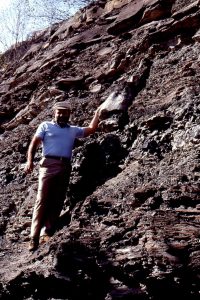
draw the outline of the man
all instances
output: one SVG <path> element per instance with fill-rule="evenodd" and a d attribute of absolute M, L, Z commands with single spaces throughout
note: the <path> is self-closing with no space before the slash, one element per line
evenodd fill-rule
<path fill-rule="evenodd" d="M 30 239 L 29 250 L 33 251 L 37 249 L 39 244 L 39 239 L 45 241 L 51 236 L 62 209 L 66 194 L 70 175 L 71 167 L 70 161 L 75 139 L 85 137 L 95 132 L 98 126 L 99 114 L 99 109 L 97 109 L 91 122 L 88 127 L 83 127 L 73 126 L 68 123 L 71 111 L 68 103 L 64 101 L 55 104 L 54 108 L 54 120 L 42 122 L 37 129 L 28 149 L 27 157 L 27 161 L 25 169 L 25 173 L 30 173 L 33 169 L 33 160 L 38 147 L 42 142 L 42 154 L 43 156 L 40 162 L 39 180 L 37 196 L 33 212 Z"/>

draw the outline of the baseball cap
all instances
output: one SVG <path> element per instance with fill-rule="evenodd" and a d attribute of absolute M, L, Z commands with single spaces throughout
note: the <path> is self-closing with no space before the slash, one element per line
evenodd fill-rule
<path fill-rule="evenodd" d="M 71 111 L 71 108 L 68 102 L 64 101 L 60 102 L 58 102 L 54 104 L 53 108 L 54 110 L 58 109 L 62 109 Z"/>

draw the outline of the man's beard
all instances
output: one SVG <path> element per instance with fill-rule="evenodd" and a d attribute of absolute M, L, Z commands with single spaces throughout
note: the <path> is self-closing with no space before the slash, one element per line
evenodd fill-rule
<path fill-rule="evenodd" d="M 61 118 L 57 118 L 56 123 L 62 128 L 69 126 L 68 124 L 69 118 L 70 117 L 59 117 Z"/>

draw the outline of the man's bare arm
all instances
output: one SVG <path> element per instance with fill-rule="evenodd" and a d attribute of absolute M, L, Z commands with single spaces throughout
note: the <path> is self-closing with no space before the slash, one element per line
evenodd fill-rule
<path fill-rule="evenodd" d="M 95 112 L 94 116 L 88 127 L 85 127 L 84 130 L 84 137 L 87 137 L 88 135 L 93 134 L 96 130 L 98 126 L 99 120 L 100 106 Z"/>
<path fill-rule="evenodd" d="M 41 142 L 41 138 L 39 137 L 34 136 L 29 146 L 27 154 L 27 162 L 25 168 L 25 172 L 28 173 L 32 172 L 34 166 L 33 163 L 34 157 L 38 147 L 39 146 Z"/>

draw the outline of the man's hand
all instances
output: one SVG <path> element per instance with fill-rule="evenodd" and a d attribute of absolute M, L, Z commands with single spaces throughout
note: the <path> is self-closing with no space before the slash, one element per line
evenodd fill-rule
<path fill-rule="evenodd" d="M 34 165 L 32 161 L 27 161 L 26 165 L 24 169 L 25 173 L 27 174 L 32 172 L 34 167 Z"/>

